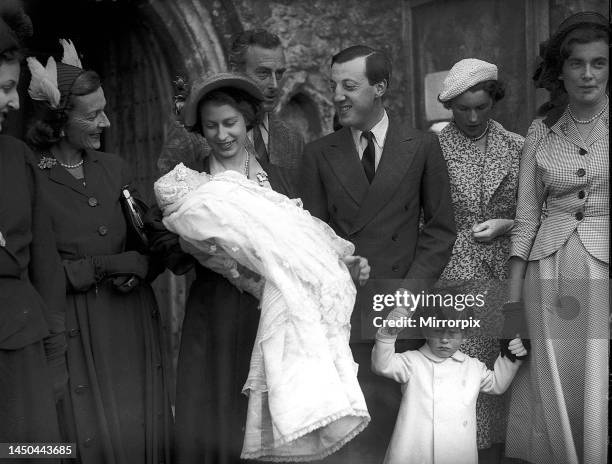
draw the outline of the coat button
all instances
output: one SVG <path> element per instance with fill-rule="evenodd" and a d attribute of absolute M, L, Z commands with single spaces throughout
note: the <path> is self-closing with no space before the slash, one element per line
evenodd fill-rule
<path fill-rule="evenodd" d="M 582 190 L 578 192 L 578 198 L 581 199 L 585 198 L 585 191 Z"/>
<path fill-rule="evenodd" d="M 392 271 L 396 272 L 399 271 L 399 265 L 395 264 L 397 265 L 393 265 L 392 267 Z"/>
<path fill-rule="evenodd" d="M 79 329 L 71 329 L 68 333 L 69 337 L 75 337 L 79 335 L 80 331 Z"/>
<path fill-rule="evenodd" d="M 584 216 L 585 215 L 581 212 L 577 212 L 575 215 L 575 218 L 580 221 L 583 220 Z"/>
<path fill-rule="evenodd" d="M 79 385 L 74 389 L 75 393 L 79 394 L 83 394 L 88 388 L 88 385 L 84 384 L 80 384 L 82 385 Z"/>
<path fill-rule="evenodd" d="M 102 225 L 98 228 L 98 232 L 100 236 L 104 236 L 107 235 L 108 231 L 108 229 L 107 227 Z"/>
<path fill-rule="evenodd" d="M 331 207 L 333 213 L 337 213 L 338 209 L 337 209 L 336 205 L 332 205 L 332 209 Z"/>
<path fill-rule="evenodd" d="M 88 437 L 83 441 L 83 445 L 88 448 L 91 447 L 91 446 L 93 442 L 93 438 Z"/>
<path fill-rule="evenodd" d="M 579 177 L 583 177 L 586 173 L 585 169 L 581 168 L 576 171 L 576 175 Z"/>
<path fill-rule="evenodd" d="M 88 202 L 89 206 L 94 207 L 96 207 L 98 204 L 98 200 L 94 197 L 90 197 L 88 200 Z"/>
<path fill-rule="evenodd" d="M 409 210 L 409 205 L 407 204 L 404 205 L 404 210 L 407 211 Z"/>
<path fill-rule="evenodd" d="M 579 151 L 579 153 L 582 157 L 583 156 L 587 154 L 587 150 L 586 150 L 583 148 L 582 147 Z"/>
<path fill-rule="evenodd" d="M 398 234 L 396 233 L 394 234 L 393 234 L 391 238 L 393 242 L 394 241 L 397 241 L 398 239 Z"/>

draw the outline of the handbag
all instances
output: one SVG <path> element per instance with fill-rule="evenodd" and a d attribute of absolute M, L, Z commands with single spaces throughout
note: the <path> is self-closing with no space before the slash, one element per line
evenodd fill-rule
<path fill-rule="evenodd" d="M 126 222 L 127 230 L 126 250 L 135 250 L 143 254 L 147 254 L 149 250 L 149 246 L 148 239 L 145 233 L 144 224 L 144 217 L 149 207 L 143 201 L 133 196 L 129 185 L 124 185 L 121 190 L 120 202 Z"/>

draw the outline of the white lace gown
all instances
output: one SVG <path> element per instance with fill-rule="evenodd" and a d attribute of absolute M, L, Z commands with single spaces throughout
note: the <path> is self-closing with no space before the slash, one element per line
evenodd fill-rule
<path fill-rule="evenodd" d="M 356 291 L 345 264 L 339 259 L 355 252 L 352 244 L 338 237 L 328 225 L 313 217 L 286 196 L 260 186 L 234 171 L 228 171 L 212 176 L 194 171 L 180 164 L 156 182 L 154 187 L 157 200 L 164 214 L 164 226 L 181 237 L 184 247 L 204 265 L 228 278 L 234 285 L 255 295 L 261 300 L 261 315 L 249 373 L 243 391 L 249 398 L 242 458 L 275 461 L 308 461 L 321 459 L 337 450 L 366 427 L 370 419 L 364 398 L 357 381 L 357 368 L 349 348 L 350 322 Z"/>

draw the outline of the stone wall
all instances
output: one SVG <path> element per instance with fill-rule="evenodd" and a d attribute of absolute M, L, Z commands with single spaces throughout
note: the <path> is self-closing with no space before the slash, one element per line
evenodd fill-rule
<path fill-rule="evenodd" d="M 397 0 L 364 1 L 360 0 L 317 0 L 306 2 L 286 0 L 235 0 L 236 9 L 245 29 L 264 27 L 279 35 L 285 47 L 289 71 L 282 103 L 283 111 L 292 113 L 296 119 L 303 118 L 302 124 L 307 127 L 307 138 L 311 139 L 318 133 L 327 133 L 332 130 L 333 110 L 328 80 L 331 56 L 342 49 L 354 44 L 364 44 L 385 50 L 393 60 L 394 72 L 389 92 L 388 105 L 392 111 L 403 117 L 404 111 L 402 82 L 404 66 L 401 60 L 402 12 L 402 2 Z M 321 113 L 321 121 L 312 118 L 312 111 L 304 111 L 299 115 L 298 105 L 308 108 L 310 103 L 319 106 Z"/>

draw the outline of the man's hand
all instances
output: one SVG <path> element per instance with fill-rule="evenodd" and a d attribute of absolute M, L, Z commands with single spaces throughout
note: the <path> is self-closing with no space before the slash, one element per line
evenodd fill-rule
<path fill-rule="evenodd" d="M 343 261 L 346 265 L 354 282 L 362 286 L 366 283 L 369 278 L 371 268 L 368 263 L 367 259 L 362 257 L 353 255 L 342 258 Z"/>
<path fill-rule="evenodd" d="M 509 232 L 512 228 L 514 224 L 514 221 L 510 219 L 491 219 L 478 224 L 477 224 L 472 227 L 472 235 L 475 240 L 479 242 L 489 242 L 500 236 Z"/>

